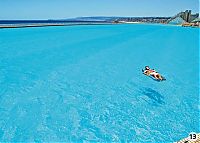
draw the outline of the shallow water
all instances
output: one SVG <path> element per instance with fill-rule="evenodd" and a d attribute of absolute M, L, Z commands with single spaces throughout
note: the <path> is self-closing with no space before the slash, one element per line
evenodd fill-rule
<path fill-rule="evenodd" d="M 136 142 L 143 141 L 159 142 L 164 141 L 176 141 L 187 136 L 191 132 L 199 132 L 199 73 L 198 68 L 199 64 L 199 29 L 195 28 L 188 28 L 158 25 L 104 25 L 99 26 L 76 26 L 33 28 L 9 29 L 0 29 L 0 141 L 132 141 Z M 141 69 L 147 64 L 162 74 L 167 80 L 163 82 L 157 82 L 142 74 Z"/>

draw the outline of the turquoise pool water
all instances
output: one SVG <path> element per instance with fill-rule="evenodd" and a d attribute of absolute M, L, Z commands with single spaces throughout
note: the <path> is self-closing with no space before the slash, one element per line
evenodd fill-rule
<path fill-rule="evenodd" d="M 168 141 L 176 141 L 187 136 L 191 132 L 199 132 L 199 111 L 200 107 L 199 102 L 199 47 L 198 43 L 199 39 L 199 28 L 188 28 L 158 25 L 102 25 L 100 26 L 74 26 L 35 28 L 4 29 L 0 29 L 0 141 L 109 141 L 157 142 Z M 163 82 L 157 82 L 142 74 L 141 69 L 147 64 L 161 73 L 167 80 Z"/>

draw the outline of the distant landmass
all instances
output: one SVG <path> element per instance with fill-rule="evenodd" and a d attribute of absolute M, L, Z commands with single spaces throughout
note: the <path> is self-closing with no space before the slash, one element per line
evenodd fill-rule
<path fill-rule="evenodd" d="M 199 26 L 200 19 L 199 18 L 199 13 L 193 14 L 192 15 L 191 10 L 186 10 L 185 12 L 181 12 L 171 17 L 130 17 L 106 16 L 99 16 L 85 17 L 81 17 L 62 19 L 58 19 L 38 20 L 0 20 L 0 28 L 14 27 L 28 27 L 47 26 L 52 26 L 73 25 L 86 24 L 84 25 L 91 24 L 108 24 L 127 23 L 155 23 L 170 24 L 186 26 Z"/>
<path fill-rule="evenodd" d="M 111 17 L 101 16 L 95 16 L 93 17 L 81 17 L 65 19 L 56 19 L 40 20 L 0 20 L 0 24 L 27 24 L 44 23 L 66 23 L 83 22 L 98 22 L 109 23 L 117 21 L 124 21 L 122 20 L 129 21 L 136 21 L 140 19 L 168 19 L 171 17 L 119 17 L 115 16 Z"/>

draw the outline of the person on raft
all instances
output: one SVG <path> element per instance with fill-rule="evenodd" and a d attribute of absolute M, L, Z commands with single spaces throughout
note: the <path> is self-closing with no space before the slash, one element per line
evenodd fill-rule
<path fill-rule="evenodd" d="M 154 77 L 155 79 L 160 80 L 165 80 L 158 72 L 153 69 L 152 68 L 151 70 L 149 66 L 145 66 L 145 70 L 143 72 L 145 75 Z"/>

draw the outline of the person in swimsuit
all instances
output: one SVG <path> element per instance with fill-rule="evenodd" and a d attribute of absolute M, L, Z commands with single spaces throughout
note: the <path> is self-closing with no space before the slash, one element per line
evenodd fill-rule
<path fill-rule="evenodd" d="M 162 76 L 157 72 L 153 69 L 149 69 L 151 68 L 149 66 L 145 66 L 145 70 L 143 72 L 145 75 L 152 76 L 156 79 L 159 80 L 163 80 Z"/>

